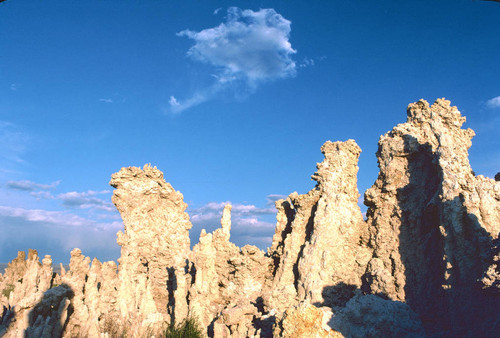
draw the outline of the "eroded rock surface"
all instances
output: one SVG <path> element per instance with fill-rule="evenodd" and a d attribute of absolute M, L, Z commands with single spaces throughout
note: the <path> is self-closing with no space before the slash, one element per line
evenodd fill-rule
<path fill-rule="evenodd" d="M 455 107 L 450 106 L 450 101 L 439 99 L 431 107 L 424 99 L 408 106 L 408 120 L 381 137 L 377 154 L 380 170 L 379 176 L 373 187 L 365 193 L 365 203 L 369 208 L 367 214 L 370 231 L 370 245 L 375 251 L 368 265 L 365 288 L 366 292 L 383 295 L 393 300 L 405 301 L 422 316 L 424 324 L 430 330 L 440 332 L 458 329 L 456 325 L 464 325 L 470 329 L 479 325 L 483 316 L 491 316 L 491 309 L 498 305 L 497 301 L 486 295 L 477 284 L 488 267 L 488 253 L 500 230 L 500 185 L 492 179 L 474 175 L 468 162 L 468 151 L 474 131 L 460 128 L 466 120 Z M 471 306 L 474 313 L 475 318 L 471 318 Z M 437 318 L 435 313 L 443 313 Z"/>
<path fill-rule="evenodd" d="M 158 334 L 168 324 L 192 317 L 198 320 L 209 337 L 306 337 L 409 336 L 492 336 L 500 330 L 500 259 L 498 234 L 500 230 L 500 181 L 473 174 L 467 155 L 474 132 L 460 127 L 466 120 L 449 101 L 440 98 L 431 107 L 424 99 L 409 105 L 407 122 L 399 125 L 380 138 L 377 155 L 380 171 L 377 181 L 365 194 L 365 203 L 369 208 L 365 222 L 358 205 L 357 163 L 361 150 L 353 140 L 325 143 L 321 149 L 324 157 L 313 177 L 317 185 L 306 194 L 291 193 L 286 199 L 276 201 L 277 216 L 276 231 L 270 248 L 265 253 L 251 244 L 240 248 L 231 242 L 231 205 L 224 207 L 220 228 L 211 233 L 201 232 L 199 242 L 190 250 L 189 231 L 191 226 L 182 194 L 164 180 L 161 171 L 151 166 L 124 168 L 112 176 L 110 184 L 116 188 L 112 199 L 123 219 L 125 230 L 119 232 L 117 241 L 121 248 L 120 263 L 92 261 L 78 249 L 72 250 L 69 271 L 62 268 L 60 275 L 53 273 L 51 257 L 47 256 L 40 262 L 36 251 L 20 252 L 0 277 L 0 337 L 23 337 L 87 336 L 92 337 L 149 336 Z"/>
<path fill-rule="evenodd" d="M 121 214 L 125 227 L 124 232 L 119 232 L 117 241 L 121 247 L 121 256 L 119 260 L 117 304 L 123 318 L 142 322 L 145 327 L 158 323 L 183 320 L 188 315 L 187 294 L 191 276 L 187 273 L 188 259 L 190 248 L 189 230 L 192 226 L 185 211 L 187 204 L 183 202 L 183 195 L 163 179 L 163 173 L 154 167 L 147 165 L 142 169 L 134 167 L 124 168 L 113 176 L 109 184 L 115 188 L 112 200 Z"/>

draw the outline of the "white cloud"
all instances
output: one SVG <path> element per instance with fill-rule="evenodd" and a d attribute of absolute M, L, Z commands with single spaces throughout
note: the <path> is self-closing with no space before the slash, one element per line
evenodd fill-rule
<path fill-rule="evenodd" d="M 306 58 L 304 58 L 302 62 L 299 65 L 299 67 L 303 68 L 311 66 L 314 66 L 315 64 L 315 63 L 314 59 Z"/>
<path fill-rule="evenodd" d="M 11 189 L 21 190 L 24 191 L 45 190 L 54 189 L 59 185 L 61 181 L 56 181 L 49 184 L 39 184 L 28 180 L 14 181 L 10 181 L 6 182 L 6 186 Z"/>
<path fill-rule="evenodd" d="M 17 91 L 18 87 L 16 84 L 11 84 L 10 86 L 10 90 L 15 91 Z"/>
<path fill-rule="evenodd" d="M 38 209 L 29 209 L 17 208 L 5 206 L 0 206 L 0 216 L 4 216 L 17 218 L 22 219 L 26 221 L 33 222 L 39 222 L 57 225 L 73 227 L 88 225 L 92 224 L 93 222 L 89 220 L 76 215 L 64 212 L 58 211 L 50 211 Z"/>
<path fill-rule="evenodd" d="M 228 9 L 226 22 L 214 28 L 208 28 L 197 32 L 189 30 L 180 31 L 177 35 L 188 37 L 196 43 L 189 49 L 188 56 L 193 60 L 203 62 L 215 67 L 215 74 L 216 82 L 209 88 L 195 94 L 184 102 L 175 101 L 179 105 L 171 105 L 172 112 L 179 112 L 210 99 L 221 91 L 226 89 L 236 81 L 243 83 L 247 91 L 252 91 L 262 82 L 293 76 L 296 74 L 296 65 L 291 56 L 296 53 L 289 41 L 291 22 L 272 9 L 262 9 L 258 11 L 244 10 L 234 7 Z"/>
<path fill-rule="evenodd" d="M 50 192 L 46 191 L 33 191 L 29 193 L 31 194 L 30 195 L 34 197 L 38 200 L 43 200 L 41 199 L 47 200 L 54 199 L 54 197 Z"/>
<path fill-rule="evenodd" d="M 178 35 L 189 37 L 195 41 L 195 45 L 190 48 L 188 55 L 195 60 L 209 63 L 217 67 L 221 67 L 222 74 L 230 77 L 237 76 L 242 76 L 254 81 L 270 79 L 290 76 L 295 74 L 295 62 L 291 59 L 291 55 L 296 53 L 289 41 L 290 26 L 291 22 L 285 19 L 273 9 L 262 9 L 256 12 L 232 7 L 228 9 L 228 18 L 226 23 L 222 23 L 218 27 L 206 29 L 199 32 L 188 30 L 181 31 Z"/>
<path fill-rule="evenodd" d="M 214 10 L 213 15 L 217 15 L 220 11 L 222 8 L 218 8 Z"/>
<path fill-rule="evenodd" d="M 112 203 L 93 196 L 103 194 L 111 193 L 107 190 L 101 191 L 94 191 L 90 190 L 86 192 L 73 192 L 63 193 L 56 196 L 56 199 L 61 200 L 64 206 L 72 208 L 89 209 L 93 209 L 111 212 L 117 211 Z"/>
<path fill-rule="evenodd" d="M 286 195 L 276 194 L 271 194 L 267 196 L 266 195 L 267 205 L 272 206 L 274 206 L 276 201 L 282 199 L 286 199 L 287 197 Z"/>
<path fill-rule="evenodd" d="M 106 200 L 96 197 L 96 195 L 110 194 L 110 190 L 105 190 L 99 191 L 89 190 L 86 192 L 67 192 L 54 195 L 48 191 L 54 189 L 59 185 L 61 181 L 56 181 L 49 184 L 41 184 L 26 180 L 19 181 L 10 181 L 6 182 L 6 188 L 28 192 L 32 196 L 38 200 L 53 200 L 60 201 L 64 207 L 78 209 L 87 209 L 107 212 L 112 213 L 116 213 L 117 211 L 114 205 L 108 200 Z"/>
<path fill-rule="evenodd" d="M 0 224 L 2 224 L 2 236 L 0 236 L 0 261 L 6 261 L 15 257 L 16 251 L 34 247 L 41 253 L 41 258 L 45 254 L 51 254 L 55 262 L 68 261 L 69 251 L 78 246 L 86 254 L 97 257 L 101 260 L 116 259 L 119 255 L 119 248 L 115 243 L 116 233 L 119 229 L 123 229 L 123 223 L 119 221 L 102 222 L 79 216 L 69 212 L 55 211 L 50 211 L 39 209 L 28 209 L 4 206 L 0 206 Z"/>
<path fill-rule="evenodd" d="M 491 108 L 500 108 L 500 96 L 498 96 L 491 99 L 486 102 L 486 105 Z"/>
<path fill-rule="evenodd" d="M 102 98 L 98 100 L 101 102 L 106 103 L 113 103 L 113 100 L 108 98 Z"/>
<path fill-rule="evenodd" d="M 179 106 L 180 104 L 174 96 L 170 96 L 169 103 L 170 105 L 176 107 L 174 106 Z"/>

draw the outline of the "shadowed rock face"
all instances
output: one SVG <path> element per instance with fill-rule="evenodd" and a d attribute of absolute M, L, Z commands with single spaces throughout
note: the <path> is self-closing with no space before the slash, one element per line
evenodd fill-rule
<path fill-rule="evenodd" d="M 466 119 L 449 102 L 441 98 L 431 106 L 424 100 L 409 105 L 407 113 L 409 119 L 381 137 L 377 154 L 380 170 L 379 176 L 373 187 L 365 193 L 365 203 L 369 208 L 367 215 L 370 228 L 370 245 L 373 249 L 373 256 L 368 265 L 365 288 L 366 292 L 383 295 L 393 300 L 405 301 L 421 316 L 427 328 L 432 331 L 450 330 L 469 325 L 473 328 L 477 323 L 472 322 L 488 315 L 487 305 L 493 301 L 482 292 L 477 282 L 488 267 L 488 254 L 500 229 L 500 186 L 494 180 L 474 175 L 468 162 L 468 151 L 474 131 L 460 128 Z M 470 318 L 471 307 L 478 312 L 478 318 Z"/>
<path fill-rule="evenodd" d="M 117 241 L 121 248 L 120 263 L 92 261 L 78 249 L 72 250 L 70 268 L 59 275 L 53 273 L 51 257 L 46 255 L 41 264 L 36 251 L 20 252 L 0 278 L 0 336 L 10 337 L 95 336 L 151 336 L 173 321 L 178 322 L 190 316 L 196 318 L 209 336 L 221 337 L 274 336 L 294 337 L 381 336 L 463 335 L 486 336 L 499 331 L 500 274 L 499 270 L 500 182 L 474 174 L 469 165 L 467 152 L 474 132 L 460 127 L 466 120 L 448 100 L 440 99 L 431 106 L 424 100 L 408 105 L 408 120 L 381 137 L 377 154 L 380 172 L 375 184 L 365 194 L 365 203 L 369 208 L 365 222 L 358 206 L 357 163 L 361 151 L 354 141 L 327 142 L 320 148 L 325 157 L 312 177 L 318 184 L 306 194 L 291 193 L 286 199 L 276 201 L 277 215 L 276 232 L 267 253 L 249 245 L 240 248 L 230 242 L 231 205 L 224 207 L 220 228 L 210 234 L 203 230 L 198 243 L 190 251 L 189 232 L 191 226 L 182 194 L 164 180 L 162 172 L 151 166 L 124 168 L 112 176 L 110 184 L 116 188 L 112 199 L 123 219 L 125 230 L 119 232 Z"/>

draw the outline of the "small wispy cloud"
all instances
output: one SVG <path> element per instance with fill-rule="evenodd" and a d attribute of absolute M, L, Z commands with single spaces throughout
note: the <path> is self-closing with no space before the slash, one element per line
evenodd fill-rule
<path fill-rule="evenodd" d="M 18 87 L 17 84 L 14 83 L 10 85 L 10 90 L 13 91 L 17 91 Z"/>
<path fill-rule="evenodd" d="M 271 194 L 266 196 L 267 204 L 269 206 L 274 206 L 276 201 L 282 199 L 286 199 L 287 197 L 287 196 L 279 194 Z"/>
<path fill-rule="evenodd" d="M 170 105 L 174 107 L 179 106 L 180 106 L 180 104 L 174 96 L 170 96 L 169 103 Z"/>
<path fill-rule="evenodd" d="M 0 216 L 5 216 L 23 219 L 30 222 L 38 222 L 47 223 L 55 225 L 64 226 L 75 227 L 87 225 L 92 222 L 85 218 L 72 214 L 66 212 L 56 211 L 50 211 L 38 209 L 29 209 L 19 208 L 4 206 L 0 206 Z"/>
<path fill-rule="evenodd" d="M 196 32 L 188 29 L 180 32 L 176 35 L 187 37 L 195 42 L 187 54 L 192 60 L 208 64 L 215 68 L 214 78 L 215 82 L 208 88 L 201 90 L 185 100 L 179 101 L 172 96 L 169 103 L 172 112 L 177 113 L 206 101 L 212 98 L 219 93 L 233 87 L 236 81 L 247 91 L 251 92 L 256 89 L 258 85 L 264 82 L 294 76 L 296 72 L 296 64 L 292 58 L 296 51 L 292 47 L 289 40 L 292 23 L 273 9 L 262 9 L 258 11 L 244 10 L 234 7 L 230 7 L 227 12 L 227 21 L 215 27 Z"/>
<path fill-rule="evenodd" d="M 89 209 L 93 209 L 111 212 L 117 211 L 111 202 L 95 197 L 95 195 L 106 194 L 111 192 L 107 190 L 101 191 L 94 191 L 90 190 L 86 192 L 73 192 L 63 193 L 56 196 L 56 199 L 60 200 L 64 206 L 71 208 Z"/>
<path fill-rule="evenodd" d="M 41 184 L 33 182 L 28 180 L 14 181 L 11 180 L 6 182 L 6 186 L 11 189 L 13 189 L 25 191 L 46 190 L 54 189 L 59 185 L 61 181 L 56 181 L 49 184 Z"/>
<path fill-rule="evenodd" d="M 88 209 L 98 211 L 103 211 L 112 214 L 116 213 L 116 207 L 108 200 L 97 197 L 99 195 L 111 194 L 109 190 L 105 190 L 99 191 L 89 190 L 85 192 L 78 192 L 74 191 L 56 194 L 51 193 L 50 190 L 54 190 L 59 185 L 61 181 L 56 181 L 49 184 L 43 184 L 37 183 L 27 180 L 23 180 L 19 181 L 8 181 L 5 185 L 8 189 L 21 190 L 19 191 L 29 192 L 30 195 L 38 200 L 52 200 L 61 202 L 62 206 L 73 209 Z"/>
<path fill-rule="evenodd" d="M 308 58 L 304 58 L 302 62 L 299 65 L 299 67 L 303 68 L 313 66 L 315 65 L 315 63 L 314 59 Z"/>
<path fill-rule="evenodd" d="M 23 156 L 25 153 L 32 138 L 17 125 L 6 121 L 0 121 L 0 174 L 5 173 L 13 173 L 19 171 L 19 166 L 25 163 Z"/>
<path fill-rule="evenodd" d="M 500 96 L 497 96 L 487 101 L 486 104 L 489 108 L 500 108 Z"/>
<path fill-rule="evenodd" d="M 107 103 L 111 103 L 115 102 L 111 99 L 107 98 L 103 98 L 99 99 L 99 102 Z"/>

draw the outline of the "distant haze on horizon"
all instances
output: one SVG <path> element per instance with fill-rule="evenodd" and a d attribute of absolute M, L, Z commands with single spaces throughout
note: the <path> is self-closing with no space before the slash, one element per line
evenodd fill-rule
<path fill-rule="evenodd" d="M 121 1 L 117 0 L 76 2 L 15 0 L 0 2 L 0 238 L 0 262 L 12 261 L 20 250 L 37 249 L 40 257 L 50 253 L 54 262 L 68 263 L 71 249 L 79 247 L 85 255 L 103 260 L 116 260 L 120 254 L 115 235 L 124 226 L 111 200 L 110 176 L 122 167 L 152 164 L 165 173 L 165 180 L 182 193 L 192 222 L 191 241 L 195 244 L 202 228 L 212 231 L 219 226 L 222 209 L 227 202 L 233 204 L 231 240 L 238 245 L 253 244 L 265 249 L 270 243 L 275 224 L 274 201 L 296 191 L 304 194 L 315 185 L 309 178 L 323 158 L 319 148 L 326 141 L 355 139 L 363 151 L 359 161 L 358 186 L 361 196 L 375 181 L 378 171 L 375 154 L 379 137 L 406 119 L 406 105 L 422 98 L 430 102 L 444 96 L 468 118 L 464 127 L 474 129 L 470 159 L 474 173 L 492 177 L 500 170 L 500 65 L 500 2 L 466 0 L 376 1 L 289 2 L 285 1 Z"/>

